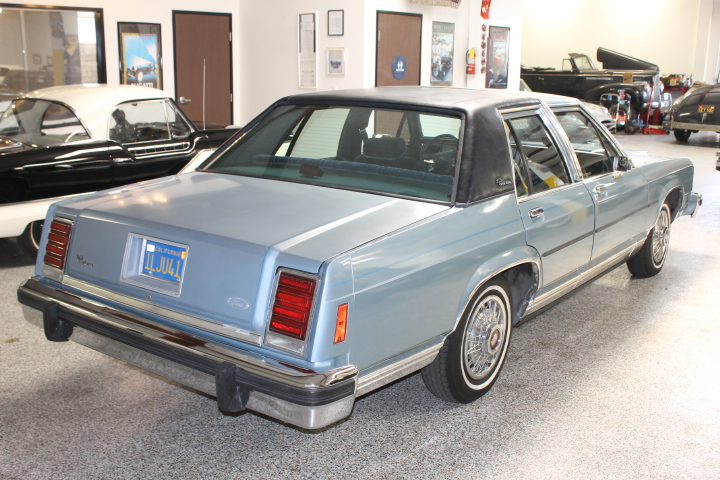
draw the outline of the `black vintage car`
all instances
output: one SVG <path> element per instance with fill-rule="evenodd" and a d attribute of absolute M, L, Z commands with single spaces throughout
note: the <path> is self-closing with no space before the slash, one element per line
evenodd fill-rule
<path fill-rule="evenodd" d="M 657 65 L 600 47 L 597 51 L 597 60 L 603 64 L 604 69 L 598 69 L 590 58 L 585 54 L 572 53 L 563 62 L 563 69 L 535 67 L 530 68 L 522 67 L 521 77 L 533 91 L 575 97 L 589 102 L 605 104 L 613 114 L 618 116 L 618 124 L 623 125 L 626 118 L 635 119 L 637 115 L 645 112 L 650 108 L 663 108 L 668 105 L 662 101 L 663 84 L 660 80 L 659 69 Z"/>
<path fill-rule="evenodd" d="M 674 103 L 663 126 L 668 129 L 672 130 L 677 140 L 684 142 L 688 140 L 691 134 L 700 131 L 711 131 L 720 133 L 720 84 L 713 85 L 695 85 Z"/>
<path fill-rule="evenodd" d="M 13 101 L 0 119 L 0 228 L 0 238 L 24 235 L 23 246 L 30 250 L 36 249 L 44 212 L 40 215 L 34 212 L 27 217 L 18 219 L 18 212 L 37 200 L 98 190 L 177 173 L 199 152 L 217 147 L 234 133 L 236 129 L 197 130 L 168 95 L 160 90 L 142 87 L 97 85 L 93 86 L 72 85 L 41 89 Z"/>

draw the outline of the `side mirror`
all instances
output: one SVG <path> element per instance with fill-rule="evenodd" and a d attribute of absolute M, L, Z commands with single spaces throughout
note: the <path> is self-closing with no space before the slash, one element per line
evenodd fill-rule
<path fill-rule="evenodd" d="M 626 172 L 632 168 L 632 163 L 628 157 L 624 156 L 613 156 L 612 161 L 613 171 L 618 172 Z"/>

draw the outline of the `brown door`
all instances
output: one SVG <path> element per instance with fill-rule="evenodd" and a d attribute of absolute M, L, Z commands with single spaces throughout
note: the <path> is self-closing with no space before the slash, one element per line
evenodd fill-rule
<path fill-rule="evenodd" d="M 421 41 L 422 15 L 404 14 L 388 12 L 378 12 L 377 16 L 376 85 L 381 86 L 406 85 L 420 85 Z"/>
<path fill-rule="evenodd" d="M 176 100 L 189 118 L 200 128 L 229 125 L 233 123 L 232 92 L 231 15 L 211 13 L 173 11 L 174 38 L 175 78 Z"/>

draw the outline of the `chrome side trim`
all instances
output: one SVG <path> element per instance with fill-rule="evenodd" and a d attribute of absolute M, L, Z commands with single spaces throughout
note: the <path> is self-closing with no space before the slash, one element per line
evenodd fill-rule
<path fill-rule="evenodd" d="M 577 277 L 571 279 L 548 292 L 532 300 L 525 313 L 525 315 L 531 314 L 550 304 L 581 285 L 591 280 L 598 275 L 613 266 L 624 261 L 632 255 L 636 249 L 644 240 L 638 241 L 620 252 L 597 265 L 584 272 Z"/>
<path fill-rule="evenodd" d="M 445 337 L 436 338 L 437 343 L 407 358 L 385 366 L 359 377 L 356 395 L 358 397 L 377 389 L 409 374 L 431 364 L 442 347 Z"/>
<path fill-rule="evenodd" d="M 261 355 L 238 350 L 199 338 L 192 337 L 185 332 L 169 326 L 159 324 L 147 318 L 134 316 L 128 312 L 118 310 L 94 300 L 78 296 L 39 282 L 35 276 L 25 281 L 19 288 L 19 293 L 32 297 L 41 303 L 53 302 L 70 311 L 99 323 L 109 325 L 144 337 L 150 340 L 218 362 L 230 362 L 253 374 L 293 386 L 307 389 L 327 387 L 340 381 L 357 375 L 358 370 L 356 366 L 350 365 L 325 372 L 316 372 L 293 366 Z M 37 319 L 27 319 L 31 323 L 37 326 Z"/>
<path fill-rule="evenodd" d="M 90 295 L 103 298 L 130 308 L 142 310 L 169 320 L 217 334 L 257 346 L 262 345 L 262 336 L 258 334 L 212 319 L 194 316 L 156 305 L 150 302 L 120 294 L 85 282 L 66 275 L 62 283 Z"/>

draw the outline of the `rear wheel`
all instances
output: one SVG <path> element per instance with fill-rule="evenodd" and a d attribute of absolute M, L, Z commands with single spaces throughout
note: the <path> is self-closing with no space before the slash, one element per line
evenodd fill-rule
<path fill-rule="evenodd" d="M 690 130 L 678 129 L 674 129 L 673 132 L 675 137 L 678 141 L 685 142 L 689 139 L 692 132 Z"/>
<path fill-rule="evenodd" d="M 28 225 L 20 237 L 18 237 L 18 243 L 23 250 L 28 254 L 34 257 L 37 256 L 44 222 L 41 220 L 32 222 Z"/>
<path fill-rule="evenodd" d="M 505 360 L 511 336 L 512 322 L 510 290 L 503 278 L 496 277 L 481 287 L 467 307 L 455 331 L 448 337 L 434 362 L 422 370 L 422 377 L 428 389 L 439 398 L 452 402 L 469 403 L 477 399 L 489 391 L 498 377 Z"/>
<path fill-rule="evenodd" d="M 627 261 L 628 268 L 632 275 L 639 277 L 645 278 L 653 276 L 660 272 L 664 264 L 668 252 L 672 219 L 670 210 L 667 204 L 663 204 L 656 221 L 655 225 L 648 235 L 644 244 L 638 252 Z"/>

